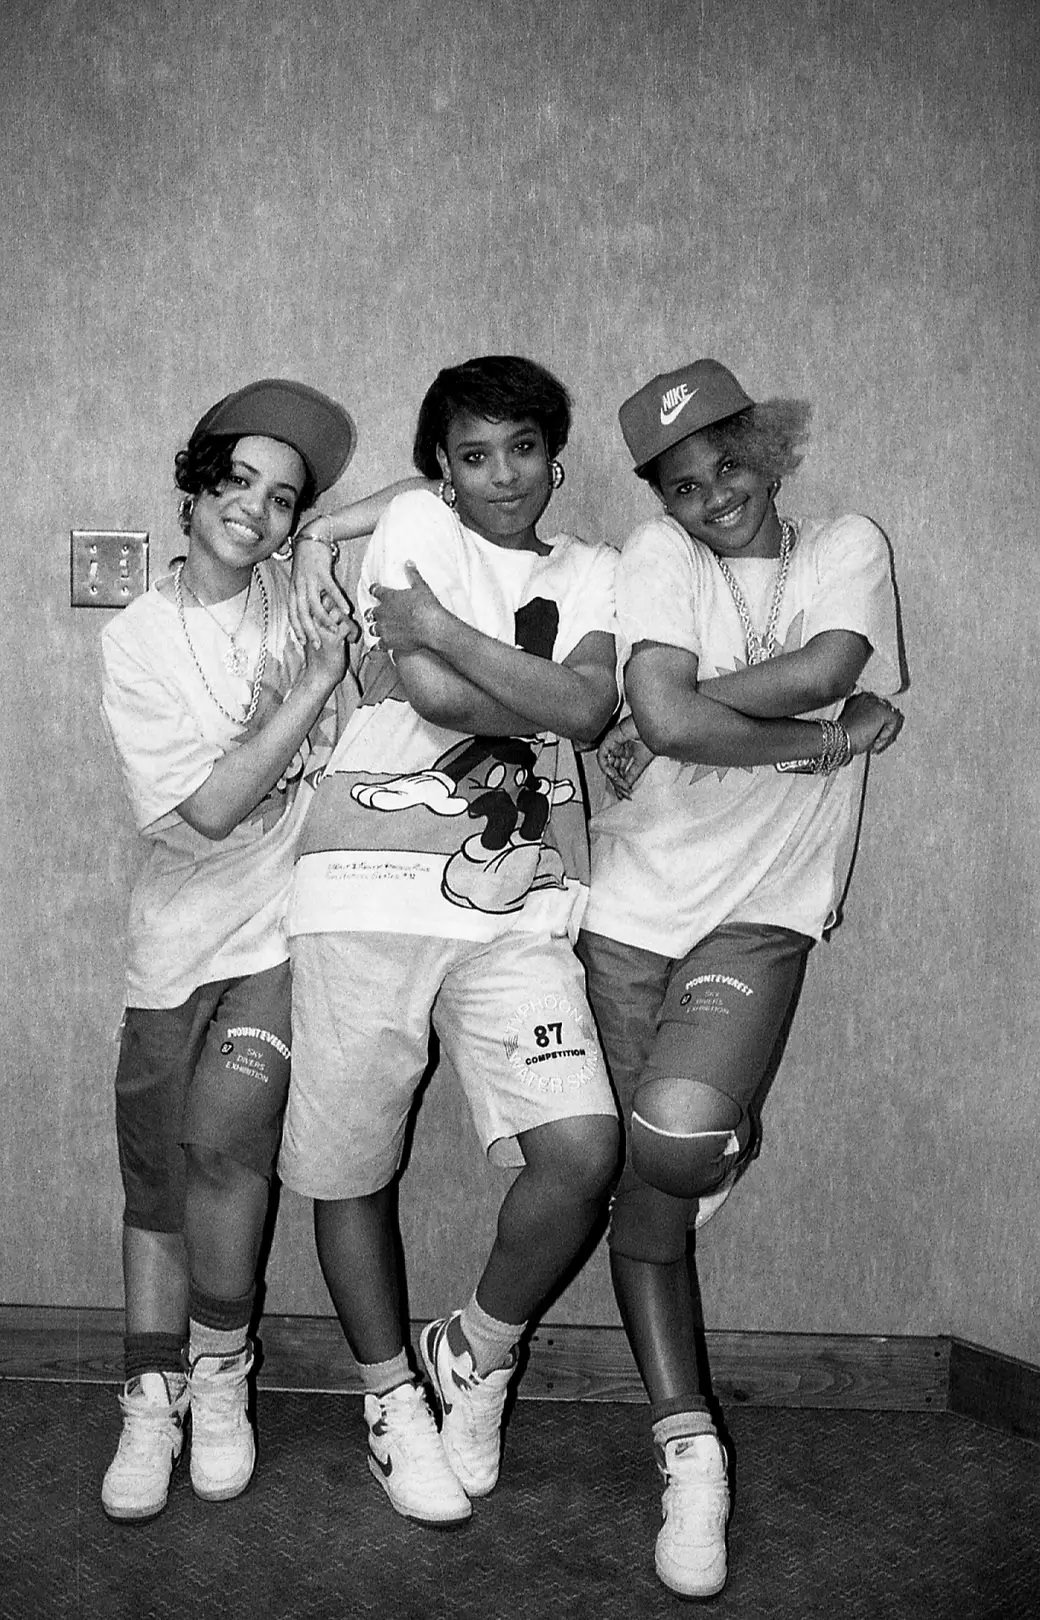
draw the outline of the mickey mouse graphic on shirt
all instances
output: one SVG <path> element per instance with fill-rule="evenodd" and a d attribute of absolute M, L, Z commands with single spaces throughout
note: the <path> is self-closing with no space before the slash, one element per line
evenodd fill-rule
<path fill-rule="evenodd" d="M 520 910 L 528 893 L 539 889 L 564 887 L 564 864 L 557 849 L 543 840 L 553 807 L 577 798 L 576 782 L 556 779 L 558 741 L 552 733 L 539 733 L 528 738 L 481 736 L 463 739 L 440 756 L 430 768 L 374 783 L 355 784 L 350 795 L 364 807 L 389 813 L 422 806 L 435 815 L 483 820 L 484 825 L 447 858 L 440 890 L 446 899 L 460 907 L 498 914 Z M 551 657 L 559 625 L 559 607 L 551 600 L 536 597 L 515 613 L 516 645 L 537 656 Z M 537 767 L 552 766 L 544 775 Z"/>

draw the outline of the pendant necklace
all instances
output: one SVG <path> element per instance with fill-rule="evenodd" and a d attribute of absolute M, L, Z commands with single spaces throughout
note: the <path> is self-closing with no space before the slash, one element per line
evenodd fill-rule
<path fill-rule="evenodd" d="M 258 572 L 254 566 L 247 589 L 245 603 L 238 623 L 234 630 L 229 630 L 206 603 L 202 601 L 188 583 L 183 581 L 183 586 L 198 606 L 202 608 L 228 640 L 229 644 L 222 656 L 224 666 L 232 676 L 245 677 L 250 661 L 245 650 L 238 645 L 237 638 L 242 631 L 245 624 L 250 604 L 253 582 Z"/>
<path fill-rule="evenodd" d="M 232 646 L 223 654 L 222 662 L 230 674 L 245 677 L 248 667 L 248 656 L 237 644 L 235 637 L 242 632 L 254 580 L 257 584 L 262 606 L 262 621 L 259 653 L 252 683 L 250 700 L 244 716 L 233 715 L 225 706 L 213 690 L 202 667 L 189 633 L 183 600 L 182 577 L 184 565 L 182 561 L 174 571 L 174 593 L 179 619 L 192 660 L 208 695 L 223 715 L 235 725 L 245 725 L 254 717 L 258 706 L 267 659 L 269 606 L 267 593 L 259 567 L 254 566 L 247 595 L 246 608 L 234 632 L 228 631 L 188 584 L 183 587 L 229 639 Z"/>
<path fill-rule="evenodd" d="M 747 664 L 751 666 L 770 660 L 777 652 L 776 629 L 796 533 L 794 525 L 781 519 L 780 553 L 770 609 L 765 630 L 761 634 L 754 629 L 747 602 L 727 562 L 716 554 L 716 561 L 730 591 L 744 631 Z"/>

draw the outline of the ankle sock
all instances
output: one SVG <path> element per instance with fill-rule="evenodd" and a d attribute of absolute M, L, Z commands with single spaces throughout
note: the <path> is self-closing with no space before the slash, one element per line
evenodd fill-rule
<path fill-rule="evenodd" d="M 200 1357 L 228 1358 L 242 1353 L 248 1346 L 248 1323 L 229 1330 L 214 1328 L 191 1319 L 189 1325 L 188 1363 L 193 1366 Z"/>
<path fill-rule="evenodd" d="M 127 1383 L 147 1372 L 180 1373 L 184 1346 L 184 1336 L 178 1333 L 149 1332 L 145 1333 L 128 1333 L 124 1335 L 124 1376 Z"/>
<path fill-rule="evenodd" d="M 705 1434 L 717 1436 L 715 1427 L 710 1414 L 706 1411 L 688 1409 L 658 1419 L 652 1423 L 652 1435 L 654 1443 L 662 1449 L 671 1440 Z"/>
<path fill-rule="evenodd" d="M 238 1331 L 241 1344 L 248 1336 L 248 1327 L 252 1317 L 255 1300 L 255 1289 L 251 1289 L 241 1296 L 231 1297 L 218 1296 L 207 1293 L 191 1281 L 189 1285 L 188 1309 L 190 1320 L 193 1325 L 224 1331 Z"/>
<path fill-rule="evenodd" d="M 508 1365 L 527 1323 L 508 1323 L 492 1317 L 479 1305 L 475 1292 L 452 1327 L 458 1330 L 472 1356 L 475 1374 L 479 1377 Z M 457 1354 L 455 1333 L 449 1328 L 449 1345 Z"/>
<path fill-rule="evenodd" d="M 227 1298 L 207 1294 L 192 1281 L 189 1286 L 189 1332 L 188 1361 L 192 1366 L 201 1356 L 227 1358 L 242 1352 L 247 1347 L 249 1326 L 256 1292 L 252 1289 L 242 1296 Z"/>
<path fill-rule="evenodd" d="M 403 1348 L 393 1357 L 380 1362 L 369 1364 L 358 1362 L 357 1366 L 365 1392 L 378 1396 L 383 1396 L 402 1384 L 416 1381 L 410 1366 L 406 1350 Z"/>

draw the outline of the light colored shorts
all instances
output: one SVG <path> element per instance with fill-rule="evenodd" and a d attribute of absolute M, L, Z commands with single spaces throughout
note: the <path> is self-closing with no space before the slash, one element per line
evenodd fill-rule
<path fill-rule="evenodd" d="M 528 1130 L 568 1117 L 618 1114 L 585 993 L 584 973 L 567 939 L 515 932 L 489 942 L 369 932 L 302 935 L 293 940 L 293 1068 L 278 1172 L 287 1187 L 316 1199 L 360 1197 L 386 1186 L 398 1169 L 415 1092 L 429 1063 L 431 1025 L 465 1092 L 477 1132 L 493 1164 L 523 1166 L 520 1138 Z"/>

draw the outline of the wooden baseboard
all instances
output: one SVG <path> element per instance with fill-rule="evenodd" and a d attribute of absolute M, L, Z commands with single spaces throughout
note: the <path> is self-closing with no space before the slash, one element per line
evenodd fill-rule
<path fill-rule="evenodd" d="M 716 1393 L 724 1406 L 740 1404 L 793 1407 L 944 1411 L 948 1405 L 950 1341 L 944 1338 L 709 1332 L 707 1342 Z M 0 1378 L 111 1383 L 122 1382 L 122 1315 L 121 1311 L 4 1306 L 0 1308 Z M 617 1327 L 549 1326 L 533 1333 L 520 1392 L 527 1399 L 646 1402 L 623 1330 Z M 360 1393 L 360 1384 L 337 1323 L 330 1317 L 267 1316 L 261 1322 L 262 1384 L 267 1389 Z"/>
<path fill-rule="evenodd" d="M 741 1405 L 847 1409 L 952 1412 L 1009 1433 L 1040 1443 L 1040 1368 L 955 1338 L 936 1337 L 708 1332 L 707 1341 L 715 1391 L 723 1407 Z M 118 1310 L 0 1306 L 0 1378 L 119 1384 L 122 1380 L 122 1312 Z M 520 1394 L 524 1399 L 645 1402 L 645 1395 L 620 1327 L 560 1326 L 549 1324 L 532 1334 Z M 268 1316 L 260 1328 L 263 1388 L 275 1390 L 361 1393 L 361 1385 L 335 1319 L 320 1317 Z"/>
<path fill-rule="evenodd" d="M 1040 1441 L 1040 1369 L 1030 1364 L 955 1338 L 951 1343 L 948 1409 L 990 1427 L 1034 1441 Z"/>

